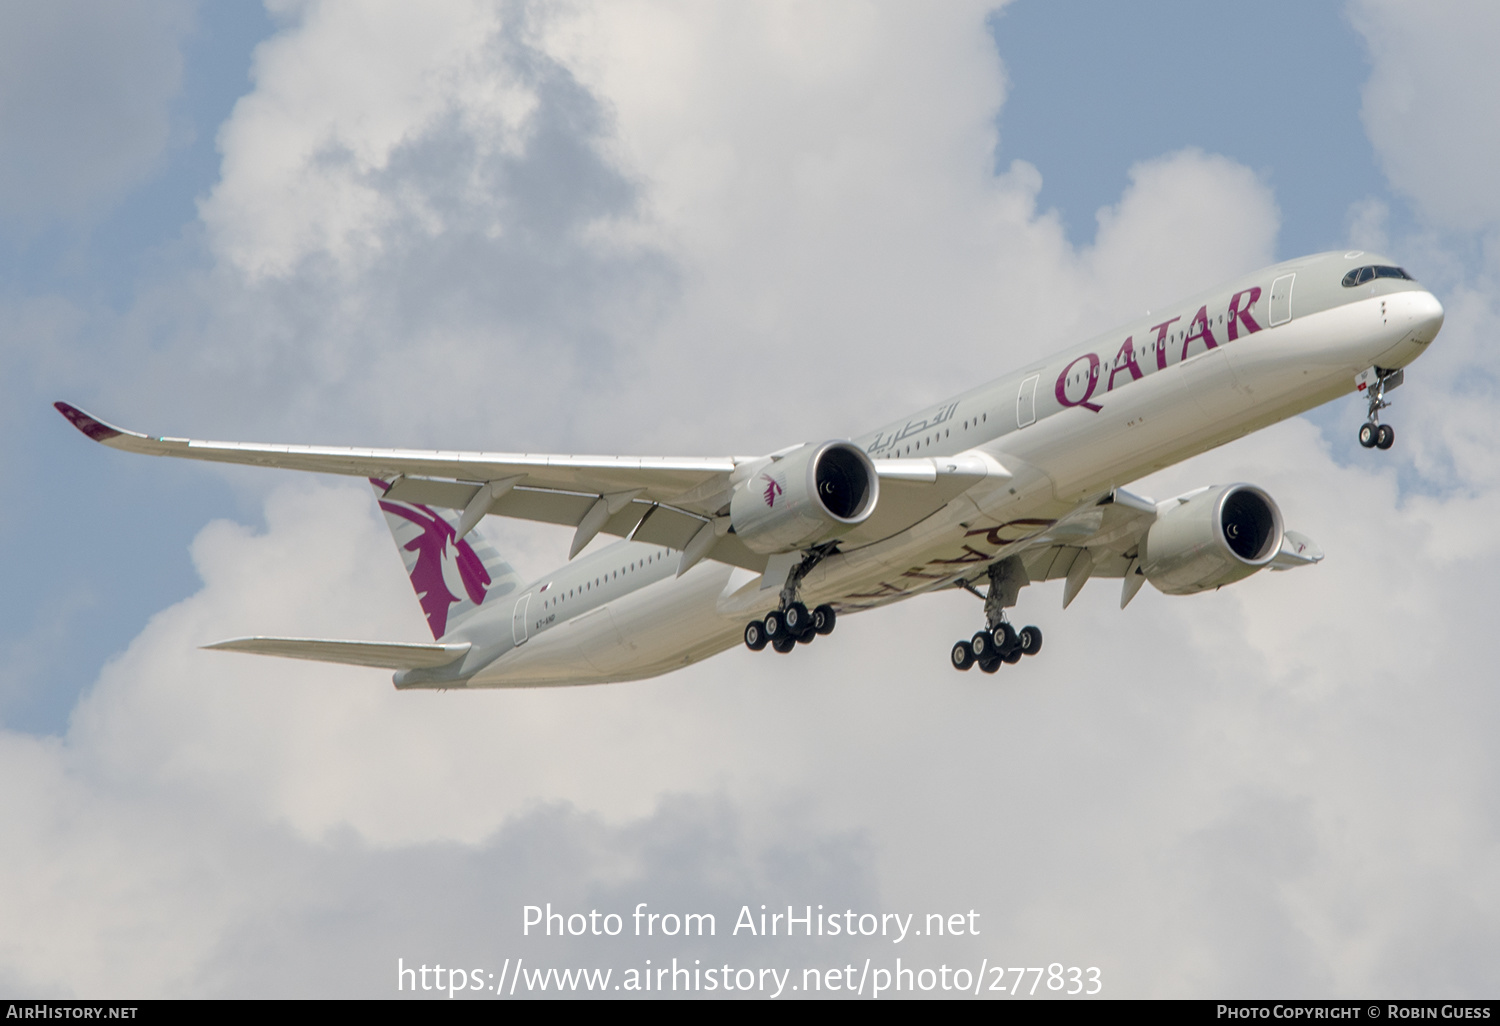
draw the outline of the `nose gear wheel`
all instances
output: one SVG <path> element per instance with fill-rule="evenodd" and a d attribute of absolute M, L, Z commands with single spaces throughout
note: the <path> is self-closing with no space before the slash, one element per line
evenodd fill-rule
<path fill-rule="evenodd" d="M 1387 370 L 1373 367 L 1375 382 L 1367 388 L 1368 403 L 1367 422 L 1360 427 L 1358 436 L 1360 445 L 1366 448 L 1390 449 L 1394 443 L 1395 433 L 1392 426 L 1380 423 L 1380 411 L 1390 407 L 1391 403 L 1385 399 L 1385 392 L 1400 385 L 1405 376 L 1403 370 Z"/>

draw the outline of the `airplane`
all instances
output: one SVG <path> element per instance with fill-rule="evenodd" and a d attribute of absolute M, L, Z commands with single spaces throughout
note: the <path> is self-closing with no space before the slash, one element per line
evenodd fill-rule
<path fill-rule="evenodd" d="M 628 457 L 367 449 L 204 441 L 143 435 L 114 427 L 64 402 L 54 404 L 84 435 L 129 452 L 367 477 L 373 487 L 434 638 L 433 644 L 253 636 L 222 641 L 206 648 L 391 669 L 397 689 L 510 688 L 608 683 L 653 677 L 708 658 L 738 644 L 785 653 L 830 633 L 841 616 L 943 589 L 961 588 L 983 601 L 983 626 L 949 651 L 953 668 L 991 673 L 1041 650 L 1040 628 L 1013 625 L 1008 614 L 1027 585 L 1061 579 L 1064 609 L 1094 577 L 1120 580 L 1122 610 L 1147 582 L 1169 596 L 1213 590 L 1265 569 L 1286 570 L 1319 562 L 1324 553 L 1310 538 L 1284 527 L 1281 510 L 1265 490 L 1246 483 L 1210 485 L 1159 503 L 1125 489 L 1135 479 L 1355 391 L 1368 402 L 1361 446 L 1389 450 L 1395 431 L 1379 419 L 1408 364 L 1425 352 L 1444 323 L 1441 303 L 1390 259 L 1353 250 L 1309 255 L 1245 275 L 858 437 L 798 444 L 758 457 Z M 473 529 L 488 515 L 573 526 L 569 563 L 528 583 Z M 579 557 L 600 533 L 624 539 Z"/>

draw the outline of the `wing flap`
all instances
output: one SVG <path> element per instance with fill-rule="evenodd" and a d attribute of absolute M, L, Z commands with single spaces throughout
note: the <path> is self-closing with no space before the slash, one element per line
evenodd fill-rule
<path fill-rule="evenodd" d="M 460 659 L 471 647 L 469 643 L 426 644 L 352 641 L 339 640 L 256 636 L 232 639 L 204 646 L 207 650 L 230 651 L 395 670 L 442 667 Z"/>
<path fill-rule="evenodd" d="M 980 482 L 990 478 L 998 482 L 1011 478 L 1010 472 L 992 458 L 973 452 L 953 456 L 917 459 L 873 459 L 880 483 L 880 498 L 868 519 L 848 533 L 847 540 L 852 545 L 868 544 L 889 537 L 913 526 L 940 510 L 949 502 Z"/>

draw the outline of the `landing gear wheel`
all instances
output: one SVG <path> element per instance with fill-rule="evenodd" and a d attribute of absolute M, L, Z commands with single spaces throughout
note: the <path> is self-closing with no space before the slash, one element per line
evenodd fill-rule
<path fill-rule="evenodd" d="M 983 665 L 997 655 L 994 637 L 987 631 L 980 631 L 973 636 L 970 642 L 970 649 L 976 661 Z"/>
<path fill-rule="evenodd" d="M 953 647 L 951 651 L 952 666 L 957 670 L 966 671 L 972 667 L 976 660 L 969 642 L 960 640 Z"/>
<path fill-rule="evenodd" d="M 1013 626 L 1006 622 L 1002 622 L 993 631 L 995 647 L 1001 654 L 1006 654 L 1016 649 L 1019 643 L 1017 634 Z"/>
<path fill-rule="evenodd" d="M 792 602 L 782 613 L 788 632 L 795 637 L 800 636 L 810 630 L 812 626 L 811 615 L 804 604 L 800 602 Z"/>
<path fill-rule="evenodd" d="M 810 644 L 817 636 L 816 631 L 810 626 L 803 633 L 796 635 L 795 641 L 800 644 Z"/>
<path fill-rule="evenodd" d="M 979 668 L 985 673 L 990 674 L 996 673 L 1001 664 L 1001 660 L 997 657 L 995 658 L 986 660 L 978 663 Z"/>
<path fill-rule="evenodd" d="M 836 620 L 836 613 L 832 605 L 824 604 L 816 607 L 812 612 L 813 629 L 820 635 L 827 635 L 833 632 Z"/>
<path fill-rule="evenodd" d="M 769 640 L 764 623 L 755 619 L 746 625 L 744 633 L 744 642 L 751 651 L 760 651 L 765 648 Z"/>
<path fill-rule="evenodd" d="M 1004 662 L 1008 664 L 1014 664 L 1019 662 L 1023 656 L 1022 649 L 1018 646 L 1004 653 L 1000 658 Z"/>
<path fill-rule="evenodd" d="M 774 639 L 771 644 L 774 650 L 779 653 L 788 653 L 796 646 L 796 640 L 788 636 L 780 638 Z"/>
<path fill-rule="evenodd" d="M 1037 654 L 1042 649 L 1042 632 L 1036 626 L 1027 626 L 1022 629 L 1018 636 L 1019 648 L 1022 653 L 1029 656 Z"/>
<path fill-rule="evenodd" d="M 1362 447 L 1369 448 L 1375 447 L 1378 443 L 1381 429 L 1379 425 L 1367 422 L 1359 430 L 1359 442 Z"/>
<path fill-rule="evenodd" d="M 766 636 L 773 642 L 789 638 L 790 634 L 781 611 L 774 611 L 766 615 L 763 622 Z"/>
<path fill-rule="evenodd" d="M 1389 425 L 1379 425 L 1375 446 L 1382 450 L 1387 450 L 1391 448 L 1394 442 L 1395 433 L 1393 428 Z"/>

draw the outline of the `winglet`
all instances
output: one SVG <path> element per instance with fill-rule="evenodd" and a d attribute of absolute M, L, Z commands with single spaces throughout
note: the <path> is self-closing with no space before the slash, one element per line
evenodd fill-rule
<path fill-rule="evenodd" d="M 103 443 L 127 433 L 93 417 L 85 412 L 67 403 L 59 401 L 52 405 L 79 430 L 93 440 Z"/>

